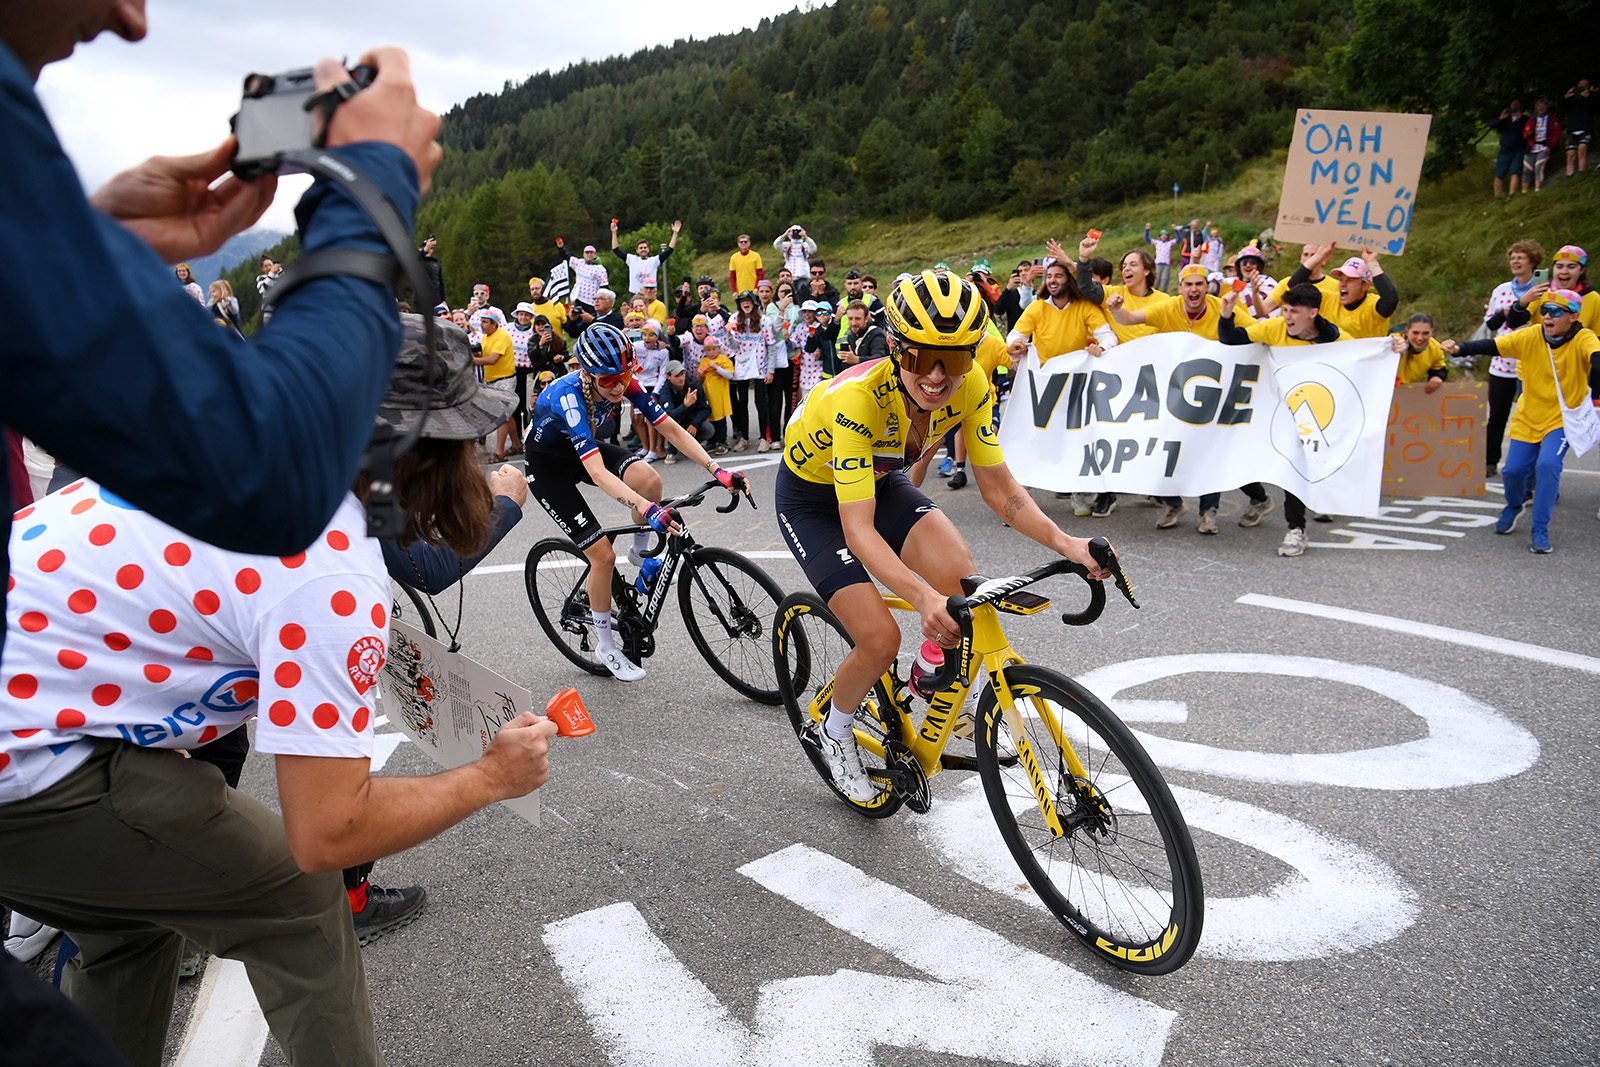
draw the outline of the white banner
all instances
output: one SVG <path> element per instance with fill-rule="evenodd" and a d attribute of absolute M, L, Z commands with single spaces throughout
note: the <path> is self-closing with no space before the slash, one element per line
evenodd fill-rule
<path fill-rule="evenodd" d="M 1042 369 L 1032 351 L 1019 368 L 999 434 L 1008 464 L 1020 482 L 1039 489 L 1191 496 L 1231 490 L 1254 480 L 1274 484 L 1296 494 L 1314 510 L 1343 515 L 1377 515 L 1383 468 L 1386 424 L 1397 362 L 1387 337 L 1307 346 L 1224 345 L 1189 334 L 1162 333 L 1118 345 L 1098 359 L 1082 352 L 1054 357 Z"/>

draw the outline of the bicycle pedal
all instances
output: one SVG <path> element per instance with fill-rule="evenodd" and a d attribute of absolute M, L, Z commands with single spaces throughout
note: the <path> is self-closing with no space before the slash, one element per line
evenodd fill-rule
<path fill-rule="evenodd" d="M 952 753 L 943 753 L 940 759 L 941 770 L 979 771 L 979 767 L 976 758 Z"/>

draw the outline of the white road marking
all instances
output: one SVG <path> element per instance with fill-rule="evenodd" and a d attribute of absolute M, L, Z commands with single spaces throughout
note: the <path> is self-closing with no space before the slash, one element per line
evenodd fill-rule
<path fill-rule="evenodd" d="M 1600 658 L 1498 637 L 1395 617 L 1303 601 L 1256 594 L 1247 594 L 1237 598 L 1236 603 L 1268 608 L 1337 621 L 1353 623 L 1404 634 L 1410 637 L 1421 637 L 1518 658 L 1525 659 L 1600 675 Z"/>
<path fill-rule="evenodd" d="M 1384 864 L 1358 847 L 1329 838 L 1299 821 L 1247 804 L 1176 786 L 1171 790 L 1190 828 L 1234 840 L 1292 867 L 1292 873 L 1265 891 L 1244 897 L 1218 897 L 1212 887 L 1238 876 L 1238 871 L 1204 870 L 1207 891 L 1202 939 L 1197 954 L 1213 958 L 1260 961 L 1306 960 L 1353 952 L 1394 938 L 1415 922 L 1419 911 L 1415 894 Z M 911 823 L 924 843 L 966 878 L 998 894 L 1049 914 L 1044 902 L 1028 886 L 999 835 L 979 778 L 967 777 L 947 796 L 941 795 L 929 815 Z M 1168 912 L 1148 887 L 1107 879 L 1108 899 L 1138 899 L 1158 917 Z M 1051 868 L 1057 885 L 1098 886 L 1095 872 L 1083 871 L 1059 860 Z M 1117 789 L 1119 811 L 1148 813 L 1148 807 L 1134 790 Z M 1100 784 L 1107 792 L 1127 779 L 1108 776 Z M 1209 853 L 1203 840 L 1196 845 L 1203 866 Z M 1012 804 L 1019 812 L 1032 798 L 1019 796 Z M 1093 909 L 1095 894 L 1087 893 L 1079 904 Z"/>
<path fill-rule="evenodd" d="M 213 957 L 208 962 L 174 1067 L 258 1067 L 269 1033 L 242 963 L 238 961 Z"/>
<path fill-rule="evenodd" d="M 1175 1013 L 1124 993 L 867 875 L 856 868 L 806 846 L 795 845 L 740 868 L 740 873 L 932 979 L 893 978 L 846 968 L 830 974 L 774 980 L 762 987 L 750 1027 L 746 1027 L 658 940 L 633 904 L 619 903 L 545 926 L 544 940 L 614 1064 L 621 1066 L 693 1065 L 697 1067 L 774 1067 L 799 1063 L 822 1067 L 871 1067 L 876 1046 L 887 1046 L 1018 1064 L 1057 1065 L 1155 1065 L 1161 1061 Z"/>
<path fill-rule="evenodd" d="M 1257 654 L 1199 654 L 1145 658 L 1109 665 L 1083 675 L 1078 681 L 1104 699 L 1128 723 L 1141 721 L 1141 701 L 1112 699 L 1120 692 L 1151 681 L 1191 673 L 1274 675 L 1334 682 L 1370 689 L 1425 720 L 1428 735 L 1417 740 L 1349 752 L 1288 753 L 1235 750 L 1134 731 L 1158 766 L 1273 784 L 1319 784 L 1383 790 L 1438 789 L 1496 781 L 1523 772 L 1535 763 L 1541 750 L 1535 737 L 1487 705 L 1454 688 L 1391 670 L 1318 658 Z M 1295 687 L 1290 686 L 1281 704 L 1268 708 L 1255 704 L 1229 709 L 1257 720 L 1265 711 L 1293 719 Z M 1163 701 L 1156 710 L 1161 721 L 1172 722 L 1172 701 Z"/>
<path fill-rule="evenodd" d="M 1374 530 L 1457 538 L 1465 538 L 1465 533 L 1459 531 L 1419 528 L 1397 525 L 1363 522 L 1349 522 L 1346 527 L 1367 530 Z"/>

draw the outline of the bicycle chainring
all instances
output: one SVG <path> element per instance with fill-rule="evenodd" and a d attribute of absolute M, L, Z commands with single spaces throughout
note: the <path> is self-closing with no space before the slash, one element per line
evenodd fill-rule
<path fill-rule="evenodd" d="M 891 740 L 887 742 L 885 766 L 890 776 L 891 788 L 914 813 L 925 814 L 930 810 L 932 801 L 931 792 L 928 780 L 918 761 L 904 743 L 897 740 Z"/>
<path fill-rule="evenodd" d="M 625 655 L 636 664 L 653 655 L 655 648 L 655 638 L 653 632 L 644 625 L 643 621 L 631 607 L 614 622 L 615 629 L 621 641 Z"/>

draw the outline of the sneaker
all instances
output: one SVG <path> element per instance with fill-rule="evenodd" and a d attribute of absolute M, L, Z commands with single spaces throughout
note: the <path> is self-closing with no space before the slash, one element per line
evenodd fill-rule
<path fill-rule="evenodd" d="M 938 470 L 940 476 L 946 478 L 950 477 L 954 471 L 954 462 L 952 456 L 946 455 L 941 461 Z"/>
<path fill-rule="evenodd" d="M 1186 506 L 1181 500 L 1175 504 L 1162 504 L 1162 510 L 1157 520 L 1156 527 L 1161 530 L 1174 527 L 1187 512 Z"/>
<path fill-rule="evenodd" d="M 20 962 L 27 963 L 41 955 L 55 937 L 60 933 L 59 929 L 44 924 L 12 910 L 10 914 L 4 945 L 6 952 Z"/>
<path fill-rule="evenodd" d="M 667 465 L 675 465 L 679 460 L 678 454 L 674 452 L 675 453 L 669 453 L 664 459 L 664 463 Z"/>
<path fill-rule="evenodd" d="M 204 967 L 210 956 L 209 952 L 191 940 L 185 938 L 178 974 L 179 980 L 196 977 Z M 369 901 L 371 888 L 369 884 Z"/>
<path fill-rule="evenodd" d="M 730 449 L 724 444 L 718 444 L 709 449 L 709 455 L 718 456 L 726 455 Z"/>
<path fill-rule="evenodd" d="M 1073 500 L 1073 509 L 1075 517 L 1089 517 L 1092 513 L 1093 495 L 1085 493 L 1070 494 Z"/>
<path fill-rule="evenodd" d="M 1101 518 L 1109 516 L 1117 507 L 1118 500 L 1115 494 L 1107 493 L 1102 493 L 1095 498 L 1090 511 L 1092 517 Z"/>
<path fill-rule="evenodd" d="M 853 735 L 845 741 L 834 740 L 820 724 L 817 729 L 819 749 L 835 787 L 856 804 L 870 802 L 878 793 L 863 767 L 858 746 Z"/>
<path fill-rule="evenodd" d="M 1530 551 L 1536 554 L 1548 554 L 1553 552 L 1553 547 L 1546 531 L 1536 529 L 1532 533 L 1531 538 Z"/>
<path fill-rule="evenodd" d="M 1217 513 L 1217 508 L 1208 508 L 1201 513 L 1197 525 L 1197 533 L 1213 535 L 1218 534 Z"/>
<path fill-rule="evenodd" d="M 642 595 L 648 595 L 656 578 L 663 566 L 663 560 L 659 557 L 651 557 L 643 560 L 639 567 L 639 572 L 635 580 L 635 588 Z M 630 550 L 630 559 L 632 554 Z"/>
<path fill-rule="evenodd" d="M 735 439 L 731 447 L 731 451 L 736 452 L 744 452 L 748 446 L 748 441 L 744 438 L 740 437 Z"/>
<path fill-rule="evenodd" d="M 758 444 L 757 448 L 757 452 L 762 453 L 768 452 L 772 447 L 771 442 L 763 438 Z"/>
<path fill-rule="evenodd" d="M 1298 528 L 1290 528 L 1277 550 L 1278 555 L 1284 557 L 1296 557 L 1304 554 L 1306 547 L 1306 538 L 1304 529 Z"/>
<path fill-rule="evenodd" d="M 1147 503 L 1158 508 L 1164 508 L 1168 506 L 1166 502 L 1162 497 L 1154 495 L 1147 495 L 1145 498 Z"/>
<path fill-rule="evenodd" d="M 1513 505 L 1508 503 L 1503 509 L 1495 524 L 1495 533 L 1502 535 L 1508 535 L 1515 531 L 1524 508 L 1524 504 Z"/>
<path fill-rule="evenodd" d="M 948 481 L 948 488 L 952 490 L 958 490 L 966 485 L 968 478 L 965 468 L 958 468 L 953 472 Z"/>
<path fill-rule="evenodd" d="M 1258 526 L 1263 518 L 1275 509 L 1275 503 L 1269 498 L 1258 501 L 1252 501 L 1240 518 L 1238 525 L 1247 528 Z"/>
<path fill-rule="evenodd" d="M 1318 512 L 1311 515 L 1314 521 L 1325 523 L 1331 523 L 1335 520 L 1332 515 L 1325 513 Z"/>
<path fill-rule="evenodd" d="M 640 458 L 648 464 L 658 462 L 662 457 L 651 449 L 643 452 Z"/>
<path fill-rule="evenodd" d="M 626 658 L 620 651 L 613 649 L 599 649 L 597 655 L 601 662 L 617 680 L 624 682 L 636 682 L 646 677 L 646 671 Z"/>
<path fill-rule="evenodd" d="M 352 913 L 359 944 L 365 945 L 394 930 L 409 924 L 420 914 L 426 903 L 426 892 L 422 887 L 416 886 L 399 889 L 386 889 L 367 882 L 365 907 Z"/>

